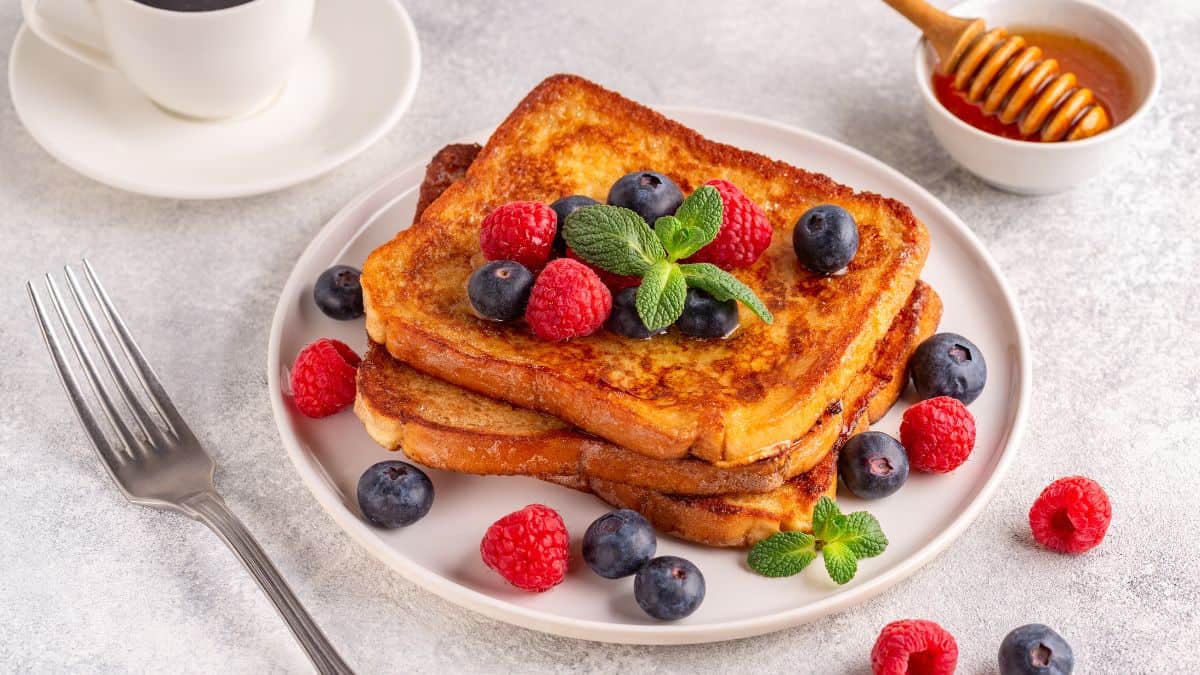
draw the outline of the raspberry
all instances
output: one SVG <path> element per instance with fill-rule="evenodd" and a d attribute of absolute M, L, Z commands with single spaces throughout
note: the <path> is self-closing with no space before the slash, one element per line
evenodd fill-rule
<path fill-rule="evenodd" d="M 611 311 L 612 301 L 611 293 L 594 272 L 581 262 L 561 257 L 550 262 L 537 278 L 531 291 L 525 315 L 526 320 L 535 334 L 546 341 L 558 341 L 591 334 L 601 327 Z"/>
<path fill-rule="evenodd" d="M 1029 513 L 1029 521 L 1035 540 L 1044 547 L 1061 553 L 1080 554 L 1097 546 L 1104 538 L 1112 516 L 1111 504 L 1104 490 L 1093 480 L 1080 476 L 1070 476 L 1055 481 L 1045 488 L 1033 505 Z"/>
<path fill-rule="evenodd" d="M 902 620 L 890 623 L 882 629 L 871 652 L 872 671 L 874 675 L 953 675 L 957 664 L 958 650 L 955 638 L 938 624 L 927 620 Z"/>
<path fill-rule="evenodd" d="M 332 415 L 354 402 L 356 390 L 355 379 L 360 357 L 344 343 L 332 339 L 322 338 L 305 347 L 297 356 L 290 373 L 290 386 L 295 406 L 306 416 L 316 418 Z"/>
<path fill-rule="evenodd" d="M 958 400 L 947 396 L 940 396 L 917 403 L 905 412 L 900 428 L 900 439 L 908 454 L 910 465 L 917 470 L 934 473 L 947 473 L 959 467 L 968 457 L 974 448 L 976 433 L 974 418 L 964 404 Z"/>
<path fill-rule="evenodd" d="M 755 262 L 770 244 L 773 230 L 763 210 L 753 202 L 735 185 L 725 180 L 713 179 L 704 184 L 717 188 L 723 203 L 723 222 L 715 240 L 690 257 L 689 262 L 708 262 L 725 269 L 747 266 Z"/>
<path fill-rule="evenodd" d="M 557 216 L 551 208 L 543 203 L 530 201 L 520 201 L 505 204 L 492 211 L 482 222 L 480 237 L 481 248 L 488 260 L 513 260 L 533 270 L 541 268 L 550 257 L 557 230 Z"/>
<path fill-rule="evenodd" d="M 568 567 L 569 541 L 567 529 L 560 515 L 548 506 L 533 504 L 505 516 L 491 525 L 482 539 L 480 550 L 484 563 L 516 587 L 530 592 L 543 592 L 562 582 Z"/>
<path fill-rule="evenodd" d="M 573 250 L 568 248 L 566 254 L 568 258 L 579 261 L 589 268 L 593 270 L 605 285 L 614 293 L 624 289 L 639 286 L 641 282 L 641 278 L 634 276 L 625 276 L 612 273 L 591 264 L 585 261 L 576 254 Z"/>

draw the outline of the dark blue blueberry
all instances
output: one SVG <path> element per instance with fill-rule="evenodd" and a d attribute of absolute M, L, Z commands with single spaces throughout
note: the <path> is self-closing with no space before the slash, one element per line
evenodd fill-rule
<path fill-rule="evenodd" d="M 605 324 L 607 329 L 615 334 L 634 339 L 646 339 L 666 332 L 666 328 L 656 331 L 650 331 L 637 313 L 636 306 L 636 297 L 637 287 L 620 290 L 614 297 L 611 313 Z"/>
<path fill-rule="evenodd" d="M 702 290 L 689 288 L 686 296 L 684 310 L 676 324 L 682 333 L 689 336 L 705 338 L 726 337 L 733 333 L 739 326 L 738 304 L 735 300 L 718 301 Z"/>
<path fill-rule="evenodd" d="M 793 246 L 798 260 L 813 272 L 825 275 L 832 274 L 846 267 L 856 254 L 859 244 L 859 232 L 854 218 L 843 208 L 833 205 L 818 205 L 805 212 L 798 221 L 793 232 Z"/>
<path fill-rule="evenodd" d="M 534 280 L 532 273 L 518 262 L 504 260 L 488 262 L 474 271 L 468 280 L 468 297 L 473 308 L 483 318 L 496 321 L 510 321 L 521 317 L 524 313 Z"/>
<path fill-rule="evenodd" d="M 634 583 L 634 592 L 637 603 L 650 617 L 669 621 L 683 618 L 693 613 L 701 604 L 705 595 L 705 580 L 699 569 L 690 561 L 674 556 L 662 556 L 651 560 L 637 571 Z"/>
<path fill-rule="evenodd" d="M 909 462 L 904 447 L 892 437 L 882 432 L 871 431 L 851 436 L 841 451 L 838 461 L 841 478 L 846 487 L 857 496 L 863 499 L 879 499 L 890 495 L 898 490 L 905 482 L 909 473 Z"/>
<path fill-rule="evenodd" d="M 998 656 L 1001 675 L 1068 675 L 1072 672 L 1074 660 L 1072 651 L 1068 643 L 1057 633 L 1049 627 L 1039 624 L 1029 624 L 1014 629 L 1004 639 L 1000 647 Z"/>
<path fill-rule="evenodd" d="M 652 558 L 656 550 L 656 536 L 652 526 L 640 513 L 627 509 L 621 509 L 604 515 L 592 523 L 585 533 L 582 546 L 582 555 L 588 566 L 600 576 L 611 579 L 625 577 L 633 574 Z"/>
<path fill-rule="evenodd" d="M 368 468 L 360 478 L 357 487 L 357 498 L 362 515 L 371 523 L 386 528 L 396 528 L 409 525 L 423 518 L 431 508 L 434 496 L 434 488 L 428 476 L 418 468 L 408 463 L 393 460 L 380 462 Z"/>
<path fill-rule="evenodd" d="M 557 228 L 553 245 L 554 254 L 561 257 L 566 253 L 566 244 L 562 234 L 565 221 L 568 216 L 575 211 L 585 206 L 597 205 L 597 201 L 589 197 L 581 195 L 571 195 L 557 200 L 550 205 L 551 209 L 556 213 Z"/>
<path fill-rule="evenodd" d="M 915 389 L 922 400 L 939 396 L 951 396 L 966 404 L 973 402 L 983 390 L 987 379 L 987 367 L 981 351 L 975 344 L 960 335 L 952 333 L 939 333 L 927 339 L 918 346 L 909 362 L 909 370 Z"/>
<path fill-rule="evenodd" d="M 619 179 L 611 188 L 607 198 L 607 204 L 626 208 L 635 211 L 649 224 L 653 225 L 659 217 L 674 214 L 683 201 L 682 191 L 670 178 L 660 173 L 651 171 L 642 171 L 628 174 Z"/>
<path fill-rule="evenodd" d="M 336 320 L 349 320 L 361 317 L 364 313 L 362 288 L 360 282 L 361 272 L 355 268 L 343 265 L 338 265 L 328 269 L 320 275 L 314 286 L 313 293 L 314 301 L 324 314 Z"/>

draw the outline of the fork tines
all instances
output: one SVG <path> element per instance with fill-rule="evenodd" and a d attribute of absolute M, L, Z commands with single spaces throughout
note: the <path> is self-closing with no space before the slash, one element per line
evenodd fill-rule
<path fill-rule="evenodd" d="M 164 447 L 187 429 L 97 277 L 86 258 L 81 265 L 87 289 L 72 266 L 65 267 L 65 276 L 73 306 L 72 312 L 54 277 L 45 274 L 45 287 L 52 309 L 48 309 L 33 281 L 26 284 L 41 332 L 68 397 L 92 443 L 110 469 L 124 462 L 139 460 Z M 63 328 L 76 365 L 72 364 L 58 332 Z M 97 406 L 111 433 L 106 433 L 95 412 Z M 128 373 L 137 380 L 141 395 L 135 392 Z M 81 386 L 81 379 L 86 380 L 92 396 L 86 395 Z M 119 346 L 121 355 L 113 351 L 113 338 Z M 96 306 L 104 317 L 104 326 L 97 317 Z M 103 364 L 103 373 L 97 366 L 96 352 Z M 86 327 L 88 338 L 81 334 L 79 323 Z M 82 366 L 83 379 L 76 371 Z M 144 403 L 149 402 L 152 413 Z"/>

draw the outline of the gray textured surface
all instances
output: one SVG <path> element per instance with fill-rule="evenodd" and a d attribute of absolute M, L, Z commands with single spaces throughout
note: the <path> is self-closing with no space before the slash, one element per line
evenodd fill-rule
<path fill-rule="evenodd" d="M 997 193 L 956 167 L 936 145 L 921 118 L 908 64 L 913 31 L 876 2 L 761 2 L 749 10 L 734 3 L 631 3 L 596 12 L 581 4 L 434 2 L 408 3 L 422 37 L 425 67 L 414 108 L 383 141 L 335 173 L 281 193 L 236 201 L 182 204 L 121 193 L 76 175 L 44 153 L 20 127 L 8 102 L 0 103 L 0 280 L 0 360 L 0 671 L 304 672 L 303 655 L 233 557 L 199 524 L 126 505 L 110 485 L 74 423 L 34 331 L 21 285 L 27 278 L 85 254 L 103 267 L 110 288 L 120 299 L 148 293 L 162 300 L 124 306 L 148 353 L 220 463 L 219 485 L 348 659 L 365 672 L 410 671 L 711 672 L 867 673 L 870 644 L 883 623 L 906 616 L 936 619 L 958 636 L 963 674 L 994 672 L 995 647 L 1009 628 L 1035 619 L 1056 626 L 1070 639 L 1085 673 L 1162 673 L 1200 670 L 1197 567 L 1200 502 L 1194 462 L 1200 437 L 1200 253 L 1195 181 L 1200 172 L 1200 76 L 1194 66 L 1200 5 L 1192 0 L 1125 0 L 1107 3 L 1127 14 L 1158 45 L 1165 69 L 1163 92 L 1124 168 L 1066 195 L 1033 199 Z M 283 455 L 269 410 L 263 367 L 270 313 L 289 268 L 311 236 L 345 201 L 394 168 L 421 159 L 442 142 L 496 122 L 539 78 L 554 71 L 576 71 L 642 100 L 738 109 L 808 128 L 849 143 L 889 163 L 931 190 L 974 227 L 1007 273 L 1022 303 L 1034 347 L 1036 389 L 1020 461 L 983 515 L 952 548 L 904 584 L 855 609 L 806 627 L 726 644 L 669 648 L 609 646 L 549 637 L 487 620 L 420 591 L 356 547 L 319 508 Z M 1105 545 L 1080 560 L 1048 554 L 1031 545 L 1024 514 L 1039 490 L 1053 477 L 1081 471 L 1108 488 L 1117 513 Z M 17 2 L 0 7 L 0 43 L 10 44 L 19 24 Z"/>

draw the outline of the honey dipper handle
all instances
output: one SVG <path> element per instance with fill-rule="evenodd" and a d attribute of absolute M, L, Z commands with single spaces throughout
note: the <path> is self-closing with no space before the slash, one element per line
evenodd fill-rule
<path fill-rule="evenodd" d="M 984 20 L 977 18 L 965 18 L 953 16 L 933 6 L 924 0 L 882 0 L 904 16 L 922 31 L 934 50 L 939 60 L 939 69 L 943 72 L 947 72 L 967 48 L 985 29 Z"/>

